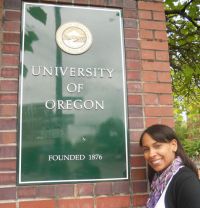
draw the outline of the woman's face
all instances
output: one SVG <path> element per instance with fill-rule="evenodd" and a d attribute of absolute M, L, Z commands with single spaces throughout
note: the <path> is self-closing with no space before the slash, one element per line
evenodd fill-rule
<path fill-rule="evenodd" d="M 174 139 L 168 143 L 164 143 L 158 142 L 151 137 L 151 136 L 146 133 L 145 133 L 142 140 L 142 145 L 145 159 L 152 168 L 157 172 L 163 171 L 165 169 L 170 165 L 175 158 L 175 153 L 177 149 L 177 143 L 175 139 Z"/>

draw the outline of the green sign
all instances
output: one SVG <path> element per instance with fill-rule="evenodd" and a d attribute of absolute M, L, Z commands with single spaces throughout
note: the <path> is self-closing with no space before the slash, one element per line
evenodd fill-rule
<path fill-rule="evenodd" d="M 21 66 L 20 80 L 18 133 L 19 141 L 18 184 L 30 184 L 55 183 L 94 181 L 121 180 L 128 179 L 128 153 L 127 134 L 128 130 L 126 106 L 126 86 L 124 62 L 124 50 L 122 16 L 120 9 L 111 9 L 44 4 L 38 3 L 23 3 L 22 16 Z"/>

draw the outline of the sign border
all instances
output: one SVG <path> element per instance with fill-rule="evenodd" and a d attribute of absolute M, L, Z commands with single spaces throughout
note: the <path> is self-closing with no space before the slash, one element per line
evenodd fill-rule
<path fill-rule="evenodd" d="M 120 42 L 121 50 L 121 55 L 123 86 L 123 92 L 124 98 L 123 96 L 124 106 L 124 120 L 125 132 L 126 164 L 126 177 L 118 178 L 114 178 L 92 179 L 81 179 L 67 180 L 63 180 L 33 181 L 22 181 L 21 171 L 22 153 L 22 146 L 21 148 L 22 140 L 22 122 L 23 114 L 22 116 L 23 86 L 23 72 L 19 77 L 19 83 L 18 106 L 17 132 L 18 139 L 17 158 L 18 162 L 17 171 L 17 184 L 19 185 L 38 184 L 69 183 L 92 182 L 115 181 L 129 180 L 130 176 L 129 160 L 128 131 L 128 123 L 127 100 L 127 93 L 126 78 L 125 59 L 125 55 L 123 27 L 123 23 L 122 10 L 120 9 L 101 8 L 95 7 L 86 7 L 76 6 L 64 5 L 52 4 L 38 3 L 22 2 L 22 6 L 21 29 L 21 38 L 20 63 L 20 67 L 21 73 L 23 69 L 24 57 L 24 49 L 25 29 L 24 31 L 25 25 L 25 20 L 26 16 L 25 13 L 25 9 L 27 5 L 37 5 L 53 7 L 76 8 L 86 10 L 97 10 L 104 11 L 119 12 L 121 18 L 119 18 L 120 31 L 121 43 Z"/>

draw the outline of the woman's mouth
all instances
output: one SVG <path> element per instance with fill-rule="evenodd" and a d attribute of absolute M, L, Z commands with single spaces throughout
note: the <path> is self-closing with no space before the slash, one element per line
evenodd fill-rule
<path fill-rule="evenodd" d="M 154 166 L 160 165 L 161 161 L 161 159 L 157 159 L 155 160 L 151 160 L 150 163 Z"/>

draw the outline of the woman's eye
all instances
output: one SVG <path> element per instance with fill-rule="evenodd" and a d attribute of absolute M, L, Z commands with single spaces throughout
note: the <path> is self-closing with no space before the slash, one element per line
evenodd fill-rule
<path fill-rule="evenodd" d="M 154 147 L 157 149 L 161 147 L 163 145 L 159 144 L 155 144 Z"/>
<path fill-rule="evenodd" d="M 143 148 L 143 152 L 145 152 L 149 151 L 149 148 Z"/>

